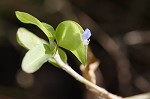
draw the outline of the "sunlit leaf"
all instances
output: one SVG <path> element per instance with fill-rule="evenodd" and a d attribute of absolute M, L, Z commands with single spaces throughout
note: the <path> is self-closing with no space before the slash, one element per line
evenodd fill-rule
<path fill-rule="evenodd" d="M 59 46 L 60 46 L 72 52 L 78 59 L 81 63 L 85 65 L 86 63 L 86 59 L 87 61 L 86 56 L 87 56 L 86 47 L 83 42 L 82 37 L 82 35 L 84 31 L 81 26 L 77 23 L 73 21 L 64 21 L 60 23 L 56 29 L 56 40 Z"/>
<path fill-rule="evenodd" d="M 53 36 L 55 39 L 55 32 L 54 28 L 50 25 L 46 23 L 42 22 L 43 25 Z"/>
<path fill-rule="evenodd" d="M 16 15 L 19 20 L 24 23 L 33 24 L 39 27 L 46 35 L 49 39 L 53 40 L 54 39 L 53 35 L 54 34 L 50 32 L 52 32 L 51 29 L 48 29 L 47 31 L 47 24 L 45 28 L 45 24 L 41 23 L 38 19 L 33 16 L 29 14 L 24 12 L 16 11 Z"/>
<path fill-rule="evenodd" d="M 38 45 L 35 47 L 29 50 L 24 57 L 22 63 L 22 70 L 28 73 L 32 73 L 36 71 L 47 61 L 48 61 L 48 60 L 50 56 L 50 50 L 48 45 L 44 44 L 39 44 L 41 45 Z"/>
<path fill-rule="evenodd" d="M 24 28 L 19 28 L 17 32 L 17 40 L 19 44 L 27 49 L 31 49 L 37 45 L 40 44 L 48 44 L 45 40 L 40 38 L 31 32 Z"/>
<path fill-rule="evenodd" d="M 80 27 L 73 21 L 64 21 L 60 23 L 56 29 L 56 38 L 58 45 L 66 49 L 70 50 L 74 50 L 82 43 L 82 39 L 81 36 L 84 31 L 83 31 L 82 27 L 78 28 Z"/>

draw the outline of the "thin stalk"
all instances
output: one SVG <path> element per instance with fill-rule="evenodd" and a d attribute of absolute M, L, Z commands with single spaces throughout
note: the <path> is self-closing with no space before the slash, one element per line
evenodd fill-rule
<path fill-rule="evenodd" d="M 94 93 L 98 94 L 98 96 L 102 97 L 100 98 L 109 99 L 122 99 L 122 97 L 118 96 L 108 92 L 108 91 L 103 88 L 100 87 L 94 84 L 87 80 L 83 77 L 80 75 L 75 71 L 70 67 L 72 66 L 68 66 L 70 65 L 64 63 L 61 59 L 58 53 L 58 51 L 54 57 L 55 59 L 63 70 L 64 70 L 69 74 L 75 78 L 75 79 L 84 84 L 93 90 L 90 90 Z"/>

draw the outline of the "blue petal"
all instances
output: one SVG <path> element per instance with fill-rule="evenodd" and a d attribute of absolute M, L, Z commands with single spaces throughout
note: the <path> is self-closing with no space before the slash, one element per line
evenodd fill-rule
<path fill-rule="evenodd" d="M 89 44 L 89 40 L 87 39 L 89 39 L 91 35 L 91 31 L 87 28 L 88 29 L 85 29 L 84 33 L 82 35 L 82 40 L 84 44 L 84 45 L 88 45 Z"/>
<path fill-rule="evenodd" d="M 91 35 L 91 31 L 87 28 L 88 29 L 85 29 L 84 33 L 82 35 L 82 39 L 83 41 L 89 39 Z"/>

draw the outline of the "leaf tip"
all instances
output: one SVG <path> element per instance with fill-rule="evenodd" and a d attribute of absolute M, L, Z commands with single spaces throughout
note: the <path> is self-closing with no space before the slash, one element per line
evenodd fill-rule
<path fill-rule="evenodd" d="M 15 11 L 15 14 L 19 13 L 21 11 Z"/>
<path fill-rule="evenodd" d="M 26 72 L 27 73 L 33 73 L 37 70 L 35 70 L 30 66 L 24 64 L 26 64 L 23 59 L 21 66 L 22 71 Z"/>
<path fill-rule="evenodd" d="M 20 11 L 15 11 L 15 14 L 18 19 L 18 13 L 19 15 Z"/>

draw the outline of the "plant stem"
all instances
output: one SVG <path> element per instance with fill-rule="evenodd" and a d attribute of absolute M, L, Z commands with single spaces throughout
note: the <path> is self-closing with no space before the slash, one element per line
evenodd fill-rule
<path fill-rule="evenodd" d="M 64 63 L 61 59 L 58 53 L 58 51 L 54 57 L 55 59 L 63 70 L 64 70 L 69 74 L 75 78 L 75 79 L 84 84 L 92 89 L 91 91 L 94 93 L 98 94 L 101 98 L 108 99 L 122 99 L 122 97 L 118 96 L 108 92 L 108 91 L 103 88 L 100 87 L 94 84 L 87 80 L 83 77 L 80 75 L 75 71 L 67 64 Z"/>

